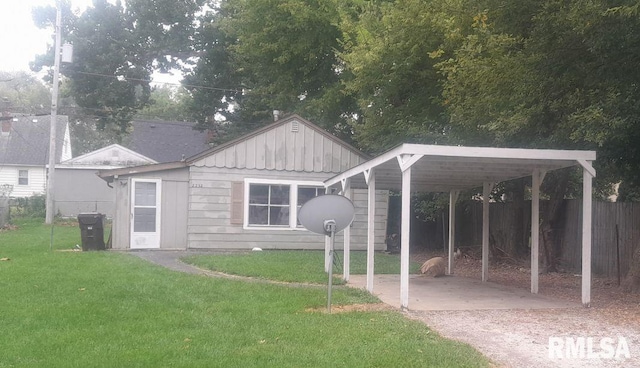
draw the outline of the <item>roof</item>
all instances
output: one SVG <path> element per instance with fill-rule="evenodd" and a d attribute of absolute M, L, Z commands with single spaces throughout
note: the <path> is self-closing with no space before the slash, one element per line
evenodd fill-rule
<path fill-rule="evenodd" d="M 147 157 L 117 144 L 111 145 L 62 162 L 56 166 L 71 168 L 95 168 L 100 169 L 126 167 L 158 163 Z"/>
<path fill-rule="evenodd" d="M 305 119 L 296 114 L 292 114 L 263 127 L 225 143 L 190 157 L 186 160 L 190 164 L 205 157 L 213 155 L 239 143 L 245 141 L 293 121 L 297 120 L 303 123 L 330 140 L 356 153 L 365 160 L 371 157 L 346 142 L 328 132 L 324 129 Z"/>
<path fill-rule="evenodd" d="M 0 134 L 0 165 L 10 165 L 43 166 L 48 164 L 50 128 L 51 116 L 16 116 L 8 120 L 11 124 L 11 129 L 8 135 Z M 56 162 L 60 162 L 63 150 L 66 129 L 68 124 L 68 116 L 58 115 L 56 121 L 57 128 L 56 133 Z"/>
<path fill-rule="evenodd" d="M 157 162 L 168 162 L 177 161 L 197 154 L 210 148 L 208 141 L 208 133 L 199 131 L 194 128 L 196 124 L 192 122 L 160 121 L 151 120 L 134 120 L 132 123 L 132 130 L 130 134 L 123 139 L 122 146 L 127 148 L 151 159 Z"/>
<path fill-rule="evenodd" d="M 359 157 L 358 162 L 368 159 L 368 156 L 347 143 L 332 135 L 316 125 L 294 114 L 281 119 L 273 123 L 251 132 L 243 136 L 213 148 L 203 151 L 192 156 L 183 161 L 181 159 L 163 163 L 126 168 L 109 170 L 101 170 L 98 174 L 100 177 L 108 181 L 112 180 L 115 175 L 129 175 L 138 173 L 159 171 L 184 167 L 193 165 L 198 161 L 215 155 L 243 142 L 250 140 L 266 132 L 271 131 L 277 128 L 296 121 L 303 123 L 311 129 L 337 145 L 344 147 Z"/>
<path fill-rule="evenodd" d="M 172 170 L 187 167 L 187 164 L 183 161 L 178 161 L 176 162 L 170 162 L 146 165 L 130 167 L 111 169 L 99 170 L 97 174 L 99 177 L 108 182 L 112 181 L 119 176 L 133 175 L 133 174 L 154 172 L 166 170 Z"/>
<path fill-rule="evenodd" d="M 523 177 L 531 176 L 535 170 L 549 171 L 571 166 L 580 165 L 584 167 L 595 176 L 595 172 L 590 162 L 596 159 L 596 152 L 590 151 L 504 148 L 446 146 L 411 144 L 403 144 L 370 160 L 334 176 L 324 182 L 326 186 L 337 185 L 349 177 L 352 188 L 367 188 L 364 174 L 374 170 L 377 189 L 401 190 L 402 186 L 402 168 L 411 167 L 411 191 L 444 192 L 469 189 L 481 186 L 485 183 L 495 183 Z"/>

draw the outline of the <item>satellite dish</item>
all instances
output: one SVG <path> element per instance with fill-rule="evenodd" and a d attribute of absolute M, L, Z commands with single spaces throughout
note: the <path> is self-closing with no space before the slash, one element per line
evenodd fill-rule
<path fill-rule="evenodd" d="M 312 232 L 329 236 L 329 253 L 328 282 L 327 309 L 330 314 L 331 312 L 332 277 L 334 252 L 334 243 L 335 233 L 344 229 L 352 223 L 355 215 L 355 209 L 353 204 L 348 198 L 338 195 L 323 195 L 314 198 L 305 203 L 301 208 L 298 215 L 298 219 L 304 227 Z"/>
<path fill-rule="evenodd" d="M 310 200 L 303 205 L 299 211 L 298 218 L 302 225 L 307 229 L 315 233 L 330 236 L 332 229 L 328 228 L 330 225 L 334 225 L 333 232 L 336 233 L 350 225 L 354 218 L 355 210 L 353 203 L 348 198 L 338 195 L 321 195 Z"/>

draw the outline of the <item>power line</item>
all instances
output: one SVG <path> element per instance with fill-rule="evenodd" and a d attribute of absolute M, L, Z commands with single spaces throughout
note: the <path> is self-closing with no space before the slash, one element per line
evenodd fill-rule
<path fill-rule="evenodd" d="M 121 79 L 140 82 L 162 84 L 180 86 L 184 87 L 205 89 L 226 92 L 243 93 L 244 89 L 238 89 L 222 88 L 197 85 L 186 84 L 169 82 L 157 82 L 150 79 L 145 79 L 129 77 L 109 75 L 107 74 L 88 72 L 78 71 L 75 73 L 87 75 L 96 76 L 107 78 L 111 78 L 120 80 Z"/>

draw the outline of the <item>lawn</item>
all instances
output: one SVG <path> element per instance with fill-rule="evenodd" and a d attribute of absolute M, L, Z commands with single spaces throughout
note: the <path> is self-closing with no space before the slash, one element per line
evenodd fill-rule
<path fill-rule="evenodd" d="M 327 274 L 324 270 L 324 251 L 311 250 L 299 251 L 275 250 L 277 251 L 268 251 L 232 254 L 202 255 L 185 257 L 183 261 L 205 269 L 236 275 L 264 278 L 274 280 L 288 282 L 327 283 Z M 376 274 L 400 274 L 400 256 L 381 253 L 376 253 L 374 259 L 374 269 Z M 350 251 L 350 274 L 366 274 L 366 251 Z M 343 251 L 337 251 L 334 266 L 334 284 L 345 284 L 340 276 L 343 272 Z M 417 273 L 420 268 L 420 263 L 410 262 L 410 273 Z"/>
<path fill-rule="evenodd" d="M 74 226 L 56 226 L 53 233 L 54 251 L 49 250 L 51 227 L 32 221 L 18 221 L 18 230 L 0 232 L 0 258 L 10 259 L 0 262 L 0 327 L 0 367 L 335 367 L 488 367 L 488 361 L 469 346 L 441 338 L 420 323 L 408 320 L 396 312 L 356 312 L 333 314 L 307 310 L 324 310 L 327 291 L 320 287 L 297 287 L 238 281 L 177 273 L 149 263 L 126 253 L 112 252 L 64 252 L 80 242 L 78 228 Z M 333 293 L 334 304 L 364 303 L 376 301 L 362 291 L 339 287 Z"/>

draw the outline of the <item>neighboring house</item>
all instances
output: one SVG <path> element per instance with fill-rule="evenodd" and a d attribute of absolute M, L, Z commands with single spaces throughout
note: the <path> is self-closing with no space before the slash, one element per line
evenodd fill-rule
<path fill-rule="evenodd" d="M 98 212 L 112 217 L 114 212 L 115 196 L 115 190 L 94 174 L 98 171 L 110 169 L 177 161 L 194 155 L 210 148 L 208 143 L 209 137 L 207 132 L 201 132 L 193 129 L 195 123 L 163 121 L 134 120 L 129 134 L 123 138 L 121 145 L 116 144 L 96 150 L 75 158 L 63 162 L 57 166 L 55 189 L 56 214 L 66 217 L 74 217 L 83 212 Z"/>
<path fill-rule="evenodd" d="M 96 212 L 112 216 L 114 211 L 115 193 L 112 187 L 107 186 L 105 182 L 95 175 L 98 170 L 110 169 L 158 163 L 151 159 L 117 144 L 114 144 L 65 161 L 56 166 L 55 200 L 56 204 L 56 213 L 63 216 L 74 217 L 83 212 Z"/>
<path fill-rule="evenodd" d="M 367 160 L 363 153 L 301 117 L 292 115 L 244 136 L 181 161 L 136 167 L 102 171 L 98 174 L 116 189 L 116 201 L 112 237 L 113 249 L 204 249 L 209 248 L 324 249 L 324 237 L 305 230 L 297 221 L 297 211 L 305 201 L 325 192 L 323 181 Z M 376 201 L 376 249 L 383 249 L 387 218 L 388 192 L 379 190 Z M 367 240 L 366 213 L 357 212 L 351 231 L 352 249 L 365 249 Z M 348 193 L 360 209 L 367 200 L 367 190 L 353 190 Z"/>
<path fill-rule="evenodd" d="M 29 116 L 25 115 L 9 117 L 5 114 L 2 119 L 0 134 L 0 185 L 12 186 L 9 197 L 27 197 L 39 194 L 44 194 L 46 190 L 47 172 L 46 168 L 49 162 L 50 124 L 50 116 Z M 68 121 L 68 117 L 58 115 L 56 122 L 56 163 L 72 158 Z"/>

